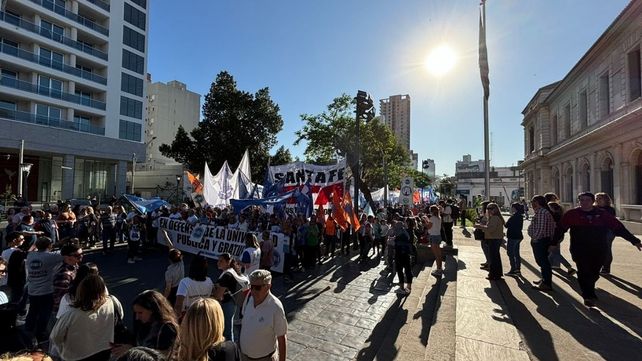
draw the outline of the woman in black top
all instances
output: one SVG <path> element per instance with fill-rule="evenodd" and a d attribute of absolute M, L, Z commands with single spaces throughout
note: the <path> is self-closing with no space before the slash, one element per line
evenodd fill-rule
<path fill-rule="evenodd" d="M 236 296 L 242 294 L 238 279 L 241 278 L 240 266 L 234 258 L 228 253 L 224 253 L 219 256 L 217 266 L 222 272 L 215 284 L 214 298 L 219 301 L 224 315 L 224 330 L 223 334 L 226 340 L 235 341 L 233 330 L 233 320 L 236 309 Z"/>
<path fill-rule="evenodd" d="M 111 350 L 115 357 L 119 357 L 134 346 L 142 346 L 151 348 L 167 354 L 172 348 L 177 337 L 178 331 L 178 326 L 173 309 L 165 297 L 157 291 L 152 290 L 148 290 L 139 294 L 133 301 L 133 309 L 135 316 L 134 330 L 135 336 L 135 345 L 117 345 Z"/>

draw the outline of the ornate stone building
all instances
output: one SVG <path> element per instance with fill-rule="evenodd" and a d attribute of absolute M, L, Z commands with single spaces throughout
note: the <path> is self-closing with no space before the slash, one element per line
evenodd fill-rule
<path fill-rule="evenodd" d="M 642 83 L 641 62 L 642 22 L 642 0 L 632 0 L 588 51 L 562 80 L 539 89 L 522 112 L 523 116 L 525 155 L 522 167 L 524 174 L 527 197 L 552 191 L 558 194 L 567 206 L 574 205 L 577 194 L 582 191 L 607 192 L 612 196 L 618 216 L 625 220 L 635 222 L 631 226 L 633 231 L 642 232 Z"/>

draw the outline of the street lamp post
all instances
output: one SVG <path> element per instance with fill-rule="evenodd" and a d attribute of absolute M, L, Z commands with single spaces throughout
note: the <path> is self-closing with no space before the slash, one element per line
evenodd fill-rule
<path fill-rule="evenodd" d="M 24 180 L 24 191 L 20 190 L 22 192 L 23 198 L 28 204 L 28 177 L 30 173 L 31 167 L 32 169 L 33 164 L 29 163 L 21 163 L 20 166 L 20 170 L 21 174 L 25 173 Z"/>
<path fill-rule="evenodd" d="M 133 153 L 132 156 L 132 171 L 131 190 L 131 194 L 134 195 L 135 193 L 134 189 L 135 187 L 135 173 L 136 161 L 137 161 L 136 157 L 136 153 Z"/>
<path fill-rule="evenodd" d="M 179 192 L 179 187 L 182 176 L 180 175 L 176 175 L 176 193 L 177 205 L 181 204 L 180 203 L 180 199 L 181 199 Z"/>

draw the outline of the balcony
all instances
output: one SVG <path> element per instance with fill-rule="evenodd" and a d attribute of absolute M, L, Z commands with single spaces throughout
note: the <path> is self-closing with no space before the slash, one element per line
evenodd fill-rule
<path fill-rule="evenodd" d="M 67 10 L 63 7 L 55 5 L 53 2 L 46 0 L 28 0 L 43 7 L 65 17 L 74 21 L 86 27 L 104 35 L 107 36 L 110 34 L 108 28 L 101 26 L 90 20 L 82 16 Z"/>
<path fill-rule="evenodd" d="M 99 0 L 89 0 L 87 1 L 107 11 L 108 13 L 110 10 L 110 4 L 106 2 Z"/>
<path fill-rule="evenodd" d="M 5 86 L 24 91 L 46 96 L 53 98 L 102 110 L 106 110 L 106 104 L 103 102 L 87 98 L 88 97 L 82 97 L 78 95 L 65 92 L 55 89 L 41 86 L 20 80 L 8 77 L 2 77 L 0 80 L 0 85 Z"/>
<path fill-rule="evenodd" d="M 9 55 L 54 69 L 88 80 L 105 85 L 107 84 L 107 79 L 99 75 L 73 67 L 67 64 L 61 63 L 45 57 L 41 57 L 35 54 L 15 47 L 4 43 L 0 43 L 0 52 Z"/>
<path fill-rule="evenodd" d="M 47 38 L 71 47 L 104 60 L 109 59 L 107 54 L 83 43 L 76 41 L 47 29 L 41 27 L 30 22 L 4 12 L 0 12 L 0 20 L 10 24 L 40 35 Z"/>
<path fill-rule="evenodd" d="M 71 122 L 55 118 L 14 110 L 0 108 L 0 118 L 40 125 L 63 129 L 104 136 L 105 132 L 105 128 L 84 124 L 77 122 Z"/>

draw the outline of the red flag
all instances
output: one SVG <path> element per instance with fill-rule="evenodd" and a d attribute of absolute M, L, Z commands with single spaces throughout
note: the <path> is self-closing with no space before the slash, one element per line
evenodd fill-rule
<path fill-rule="evenodd" d="M 192 186 L 192 188 L 195 193 L 199 193 L 202 194 L 203 190 L 203 186 L 201 182 L 199 180 L 197 176 L 188 171 L 187 170 L 186 172 L 188 179 Z"/>
<path fill-rule="evenodd" d="M 332 195 L 333 202 L 333 206 L 332 213 L 333 217 L 337 223 L 343 230 L 347 229 L 348 225 L 348 221 L 342 204 L 342 198 L 336 190 Z"/>
<path fill-rule="evenodd" d="M 354 230 L 357 231 L 360 227 L 360 223 L 358 217 L 355 213 L 353 207 L 353 203 L 349 192 L 345 192 L 343 199 L 343 208 L 346 214 L 349 223 L 352 224 Z"/>
<path fill-rule="evenodd" d="M 484 92 L 484 96 L 487 100 L 489 96 L 489 67 L 487 51 L 486 40 L 486 28 L 485 5 L 485 0 L 482 0 L 480 6 L 479 31 L 479 63 L 481 79 L 483 87 Z"/>

